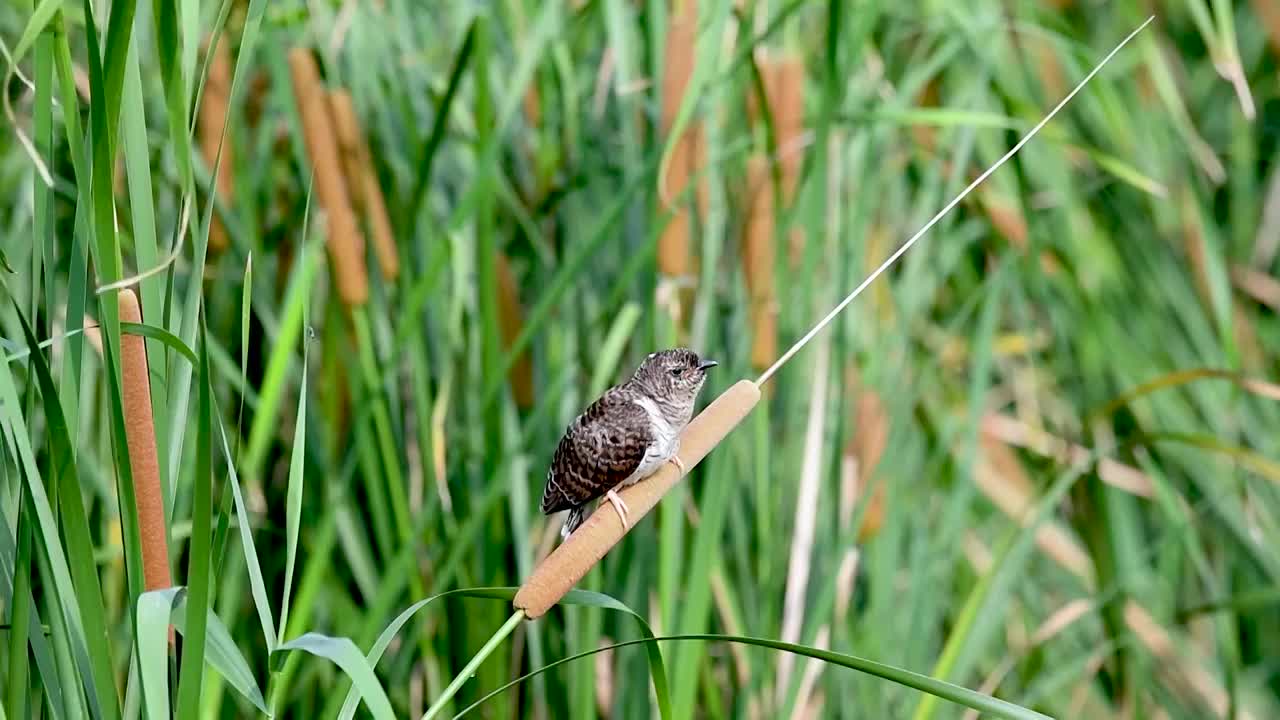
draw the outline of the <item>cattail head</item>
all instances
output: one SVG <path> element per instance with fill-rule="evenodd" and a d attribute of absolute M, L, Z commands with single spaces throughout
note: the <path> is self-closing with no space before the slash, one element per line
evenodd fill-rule
<path fill-rule="evenodd" d="M 747 162 L 747 172 L 743 250 L 744 275 L 749 295 L 753 298 L 772 298 L 775 292 L 774 273 L 774 251 L 773 242 L 774 220 L 773 185 L 768 158 L 758 154 L 750 157 Z"/>
<path fill-rule="evenodd" d="M 699 174 L 704 150 L 702 132 L 697 122 L 690 122 L 675 140 L 669 162 L 659 181 L 659 196 L 666 202 L 678 202 L 674 216 L 664 229 L 658 241 L 658 270 L 666 276 L 685 277 L 692 274 L 692 232 L 694 219 L 688 208 L 687 200 L 681 199 L 693 177 Z M 661 129 L 664 135 L 670 134 L 686 92 L 689 80 L 693 73 L 696 59 L 697 4 L 695 0 L 678 0 L 669 16 L 661 91 Z M 700 208 L 705 206 L 707 195 L 705 180 L 700 180 L 695 192 L 695 202 Z"/>
<path fill-rule="evenodd" d="M 200 150 L 206 165 L 213 171 L 221 143 L 221 160 L 214 179 L 215 192 L 219 200 L 224 203 L 231 202 L 233 195 L 233 154 L 230 136 L 223 138 L 227 122 L 233 70 L 227 37 L 223 37 L 212 49 L 212 54 L 208 61 L 209 71 L 202 95 L 198 129 Z M 215 212 L 212 219 L 209 232 L 209 248 L 216 252 L 223 250 L 229 244 L 225 227 Z"/>
<path fill-rule="evenodd" d="M 508 350 L 523 330 L 523 315 L 520 302 L 518 285 L 506 254 L 499 251 L 495 259 L 495 267 L 497 283 L 498 318 L 503 342 Z M 529 352 L 525 350 L 518 356 L 509 373 L 509 380 L 517 406 L 523 408 L 532 407 L 534 400 L 532 365 Z"/>
<path fill-rule="evenodd" d="M 670 132 L 684 97 L 688 82 L 693 73 L 696 59 L 696 40 L 698 9 L 696 0 L 677 0 L 669 13 L 661 90 L 661 128 L 664 134 Z"/>
<path fill-rule="evenodd" d="M 771 180 L 770 163 L 764 155 L 755 155 L 747 160 L 746 216 L 744 225 L 742 255 L 744 275 L 748 293 L 749 317 L 752 326 L 751 363 L 758 370 L 769 366 L 777 356 L 777 312 L 774 276 L 775 261 L 773 184 Z"/>
<path fill-rule="evenodd" d="M 355 210 L 365 216 L 374 249 L 383 277 L 388 280 L 395 280 L 399 271 L 398 253 L 383 195 L 372 165 L 372 158 L 349 91 L 338 89 L 329 93 L 328 98 L 338 140 L 350 200 Z"/>
<path fill-rule="evenodd" d="M 364 199 L 361 190 L 361 170 L 359 152 L 359 130 L 350 93 L 344 89 L 330 89 L 325 94 L 337 141 L 338 153 L 341 163 L 352 208 L 358 212 L 364 212 Z"/>
<path fill-rule="evenodd" d="M 782 171 L 782 188 L 784 197 L 788 203 L 794 202 L 804 155 L 804 112 L 805 70 L 803 60 L 799 55 L 790 55 L 780 58 L 778 65 L 771 75 L 772 85 L 768 90 L 770 99 L 771 113 L 774 118 L 777 136 L 778 158 Z"/>
<path fill-rule="evenodd" d="M 765 105 L 776 143 L 775 161 L 778 165 L 781 178 L 781 197 L 784 208 L 793 205 L 798 188 L 805 150 L 804 111 L 804 90 L 805 70 L 803 60 L 799 55 L 789 53 L 777 55 L 758 53 L 757 62 L 763 86 Z M 804 254 L 805 234 L 797 227 L 790 232 L 788 258 L 794 268 Z M 753 92 L 748 99 L 749 115 L 753 121 L 759 121 L 760 111 L 757 97 Z"/>
<path fill-rule="evenodd" d="M 848 451 L 856 461 L 860 496 L 866 496 L 867 489 L 871 489 L 867 508 L 858 532 L 859 541 L 864 542 L 877 534 L 884 521 L 886 497 L 886 486 L 883 478 L 877 479 L 872 475 L 885 452 L 888 435 L 888 418 L 882 400 L 873 390 L 865 389 L 860 392 L 856 406 L 854 432 L 848 443 Z"/>
<path fill-rule="evenodd" d="M 161 490 L 145 340 L 139 335 L 123 334 L 121 340 L 121 370 L 126 438 L 140 533 L 144 575 L 144 586 L 148 591 L 172 586 L 169 564 L 167 527 Z M 132 289 L 123 289 L 118 294 L 119 317 L 121 322 L 140 323 L 142 319 L 138 298 Z"/>
<path fill-rule="evenodd" d="M 368 299 L 368 281 L 363 252 L 363 242 L 349 200 L 341 161 L 329 108 L 314 57 L 307 48 L 294 48 L 288 55 L 295 97 L 302 122 L 308 154 L 311 160 L 316 190 L 328 221 L 328 247 L 331 266 L 340 298 L 349 306 L 363 305 Z"/>
<path fill-rule="evenodd" d="M 804 155 L 804 109 L 805 71 L 803 59 L 800 55 L 792 53 L 776 54 L 761 54 L 757 61 L 765 95 L 765 101 L 770 121 L 773 127 L 782 179 L 782 195 L 785 203 L 790 204 L 794 198 Z M 751 94 L 748 103 L 752 119 L 760 117 L 756 96 Z"/>
<path fill-rule="evenodd" d="M 689 208 L 689 200 L 684 195 L 694 175 L 699 171 L 702 148 L 700 128 L 695 123 L 685 130 L 674 146 L 670 160 L 662 179 L 660 188 L 678 203 L 671 220 L 663 229 L 658 241 L 658 269 L 662 274 L 674 277 L 683 277 L 691 275 L 693 270 L 692 251 L 694 217 Z M 705 180 L 699 179 L 694 198 L 699 207 L 705 206 L 706 196 Z"/>

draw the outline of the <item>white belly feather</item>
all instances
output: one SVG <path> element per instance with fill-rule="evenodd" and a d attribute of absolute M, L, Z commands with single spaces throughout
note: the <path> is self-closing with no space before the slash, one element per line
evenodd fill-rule
<path fill-rule="evenodd" d="M 663 415 L 654 400 L 645 396 L 640 396 L 633 401 L 644 409 L 651 423 L 650 427 L 655 440 L 649 447 L 639 466 L 622 484 L 627 485 L 632 484 L 653 474 L 677 452 L 679 445 L 679 432 Z"/>

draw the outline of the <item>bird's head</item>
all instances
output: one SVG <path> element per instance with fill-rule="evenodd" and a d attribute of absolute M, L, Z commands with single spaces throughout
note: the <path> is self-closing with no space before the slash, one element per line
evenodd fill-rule
<path fill-rule="evenodd" d="M 676 348 L 650 353 L 634 373 L 632 380 L 649 396 L 684 411 L 691 410 L 694 400 L 705 382 L 707 370 L 717 365 L 717 361 L 701 359 L 696 352 L 686 348 Z"/>

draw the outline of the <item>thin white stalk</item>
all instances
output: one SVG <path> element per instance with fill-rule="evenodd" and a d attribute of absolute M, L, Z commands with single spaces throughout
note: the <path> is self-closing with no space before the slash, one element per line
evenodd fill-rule
<path fill-rule="evenodd" d="M 1064 98 L 1011 149 L 973 181 L 908 240 L 773 364 L 759 376 L 755 384 L 763 385 L 788 361 L 820 332 L 867 287 L 895 262 L 921 237 L 957 205 L 981 183 L 1010 159 L 1046 125 L 1124 46 L 1154 19 L 1152 15 L 1120 43 Z"/>
<path fill-rule="evenodd" d="M 830 353 L 830 343 L 823 343 L 819 348 L 813 373 L 813 381 L 793 535 L 790 549 L 789 568 L 785 592 L 781 639 L 786 642 L 799 643 L 804 622 L 806 589 L 809 577 L 820 481 L 822 470 L 823 440 L 826 427 L 826 408 L 828 392 Z M 785 701 L 796 656 L 789 653 L 779 655 L 776 691 L 776 701 L 779 709 Z"/>

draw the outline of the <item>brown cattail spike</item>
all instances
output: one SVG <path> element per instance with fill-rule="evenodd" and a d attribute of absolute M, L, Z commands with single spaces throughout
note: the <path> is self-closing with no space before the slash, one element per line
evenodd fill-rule
<path fill-rule="evenodd" d="M 169 564 L 166 523 L 160 483 L 145 341 L 140 335 L 124 334 L 121 339 L 121 370 L 123 382 L 123 406 L 127 444 L 140 532 L 145 587 L 148 591 L 172 586 Z M 141 312 L 137 297 L 132 289 L 123 289 L 118 296 L 120 322 L 141 323 Z"/>
<path fill-rule="evenodd" d="M 774 130 L 782 185 L 781 192 L 784 207 L 788 207 L 794 202 L 804 157 L 804 92 L 805 70 L 802 57 L 795 54 L 785 54 L 777 57 L 762 56 L 759 63 L 770 120 Z M 790 236 L 790 260 L 794 266 L 803 253 L 805 235 L 797 229 Z"/>
<path fill-rule="evenodd" d="M 749 316 L 753 329 L 750 356 L 753 367 L 759 370 L 767 367 L 777 358 L 776 297 L 774 278 L 775 257 L 773 188 L 769 163 L 764 156 L 757 155 L 749 158 L 747 165 L 747 207 L 744 228 L 742 257 L 749 304 Z"/>
<path fill-rule="evenodd" d="M 221 142 L 221 159 L 214 181 L 216 195 L 222 203 L 230 203 L 233 197 L 233 155 L 230 136 L 223 138 L 230 98 L 232 67 L 228 42 L 224 36 L 212 49 L 212 57 L 208 60 L 209 70 L 203 93 L 199 119 L 199 141 L 202 156 L 211 173 L 218 158 L 219 146 Z M 215 212 L 210 225 L 208 244 L 209 249 L 218 252 L 226 248 L 228 241 L 225 227 Z"/>
<path fill-rule="evenodd" d="M 698 8 L 696 0 L 676 0 L 669 17 L 666 39 L 666 47 L 662 85 L 661 128 L 664 133 L 669 132 L 674 124 L 690 78 L 693 74 L 696 57 L 696 39 Z"/>
<path fill-rule="evenodd" d="M 691 251 L 693 230 L 693 216 L 687 205 L 688 199 L 680 197 L 687 191 L 691 177 L 698 171 L 701 133 L 697 125 L 691 125 L 675 144 L 669 164 L 663 177 L 663 190 L 671 200 L 678 203 L 671 221 L 665 226 L 658 240 L 658 268 L 661 273 L 674 277 L 685 277 L 692 273 Z M 705 205 L 705 190 L 701 182 L 696 192 L 699 206 Z"/>
<path fill-rule="evenodd" d="M 383 277 L 389 281 L 394 281 L 399 275 L 399 260 L 395 237 L 382 191 L 373 168 L 370 151 L 362 133 L 360 137 L 360 152 L 366 211 L 375 250 Z"/>
<path fill-rule="evenodd" d="M 502 338 L 505 348 L 509 350 L 523 328 L 523 319 L 518 287 L 508 259 L 505 253 L 498 252 L 495 265 L 497 280 L 498 302 L 498 316 Z M 516 360 L 509 373 L 509 379 L 517 406 L 525 409 L 532 407 L 534 398 L 531 360 L 527 349 Z"/>
<path fill-rule="evenodd" d="M 771 81 L 767 87 L 776 134 L 779 157 L 782 171 L 783 192 L 788 204 L 794 201 L 803 157 L 804 127 L 804 65 L 801 56 L 787 55 L 779 59 L 770 76 Z"/>
<path fill-rule="evenodd" d="M 619 516 L 611 506 L 599 508 L 541 563 L 534 570 L 514 598 L 513 604 L 532 619 L 542 616 L 564 596 L 626 533 Z M 746 417 L 760 400 L 760 389 L 752 381 L 740 380 L 719 396 L 691 421 L 681 436 L 679 455 L 686 469 L 692 469 Z M 628 508 L 629 525 L 633 528 L 682 477 L 675 465 L 669 462 L 651 476 L 623 489 L 618 493 Z"/>
<path fill-rule="evenodd" d="M 867 388 L 861 392 L 857 403 L 854 435 L 849 439 L 848 450 L 856 460 L 860 491 L 864 494 L 867 488 L 874 486 L 858 534 L 858 542 L 864 542 L 874 536 L 883 524 L 885 513 L 886 489 L 883 477 L 878 482 L 873 479 L 873 472 L 879 463 L 886 449 L 888 436 L 888 417 L 880 396 Z"/>
<path fill-rule="evenodd" d="M 359 190 L 361 185 L 360 180 L 361 173 L 358 146 L 358 137 L 359 133 L 350 96 L 345 90 L 336 89 L 325 92 L 337 141 L 341 163 L 352 208 L 358 213 L 365 211 L 363 195 Z"/>
<path fill-rule="evenodd" d="M 368 299 L 368 282 L 363 253 L 363 239 L 359 232 L 343 180 L 343 171 L 328 106 L 315 60 L 307 48 L 295 48 L 288 53 L 294 91 L 314 175 L 315 186 L 328 220 L 328 247 L 332 270 L 340 298 L 349 306 L 363 305 Z"/>
<path fill-rule="evenodd" d="M 388 280 L 395 280 L 399 271 L 398 254 L 382 192 L 372 168 L 371 156 L 349 92 L 340 88 L 327 94 L 337 135 L 351 203 L 357 212 L 365 215 L 374 249 L 383 277 Z"/>
<path fill-rule="evenodd" d="M 689 123 L 674 143 L 668 166 L 660 179 L 660 195 L 665 201 L 681 203 L 674 211 L 674 216 L 664 229 L 658 241 L 658 269 L 662 274 L 672 277 L 686 277 L 693 271 L 691 256 L 693 218 L 681 196 L 701 166 L 701 157 L 703 153 L 702 133 L 697 123 Z M 680 0 L 672 10 L 666 37 L 667 42 L 661 92 L 661 130 L 666 135 L 670 135 L 694 68 L 696 54 L 697 4 L 694 0 Z M 707 199 L 706 181 L 700 181 L 694 199 L 703 208 Z"/>

